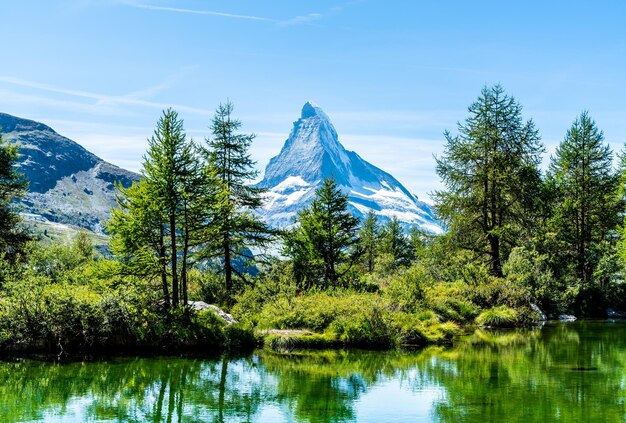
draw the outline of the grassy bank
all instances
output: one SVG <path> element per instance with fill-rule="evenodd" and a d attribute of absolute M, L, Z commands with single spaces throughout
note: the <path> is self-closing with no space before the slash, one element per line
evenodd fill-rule
<path fill-rule="evenodd" d="M 450 344 L 455 336 L 478 326 L 491 327 L 515 327 L 533 324 L 539 317 L 531 309 L 524 291 L 515 289 L 507 280 L 494 278 L 478 287 L 461 280 L 454 282 L 430 282 L 419 268 L 411 268 L 385 277 L 379 276 L 365 290 L 363 283 L 357 287 L 299 292 L 292 285 L 276 283 L 274 279 L 263 280 L 241 294 L 232 310 L 233 315 L 249 326 L 254 328 L 266 347 L 277 350 L 357 347 L 375 349 Z"/>

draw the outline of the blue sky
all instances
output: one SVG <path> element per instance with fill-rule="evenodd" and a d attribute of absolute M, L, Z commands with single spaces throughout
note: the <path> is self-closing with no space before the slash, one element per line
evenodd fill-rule
<path fill-rule="evenodd" d="M 588 110 L 614 149 L 621 149 L 626 139 L 626 1 L 516 1 L 427 1 L 323 0 L 319 1 L 153 0 L 25 0 L 0 4 L 2 51 L 0 70 L 0 111 L 45 122 L 110 162 L 137 170 L 149 136 L 163 107 L 174 106 L 184 119 L 188 133 L 196 139 L 204 138 L 214 107 L 228 98 L 235 103 L 235 114 L 244 122 L 244 130 L 258 134 L 252 152 L 262 171 L 269 158 L 277 154 L 306 100 L 314 100 L 332 118 L 344 146 L 387 171 L 422 198 L 440 185 L 432 156 L 443 151 L 443 130 L 456 131 L 456 122 L 465 119 L 466 110 L 484 85 L 500 83 L 524 105 L 524 116 L 535 120 L 550 154 L 580 111 Z"/>

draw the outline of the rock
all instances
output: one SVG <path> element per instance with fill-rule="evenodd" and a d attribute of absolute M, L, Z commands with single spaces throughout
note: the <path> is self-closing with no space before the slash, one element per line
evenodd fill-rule
<path fill-rule="evenodd" d="M 559 321 L 568 322 L 576 321 L 577 319 L 576 317 L 572 315 L 562 314 L 563 315 L 559 315 L 558 318 Z"/>
<path fill-rule="evenodd" d="M 189 305 L 191 310 L 198 311 L 207 310 L 211 310 L 227 324 L 233 324 L 238 322 L 233 316 L 225 312 L 218 307 L 214 305 L 209 304 L 203 301 L 189 301 Z"/>
<path fill-rule="evenodd" d="M 547 319 L 547 317 L 536 304 L 532 303 L 531 302 L 530 306 L 533 312 L 537 313 L 539 316 L 539 321 L 546 321 Z"/>
<path fill-rule="evenodd" d="M 607 317 L 614 318 L 626 318 L 626 312 L 618 310 L 615 310 L 611 308 L 608 308 L 606 311 Z"/>

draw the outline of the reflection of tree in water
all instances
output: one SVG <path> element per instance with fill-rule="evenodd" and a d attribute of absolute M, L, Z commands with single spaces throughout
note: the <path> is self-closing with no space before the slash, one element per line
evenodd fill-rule
<path fill-rule="evenodd" d="M 415 365 L 415 356 L 394 352 L 346 351 L 333 351 L 305 352 L 289 354 L 279 354 L 262 351 L 259 356 L 267 372 L 275 375 L 278 381 L 276 389 L 276 401 L 287 407 L 297 421 L 320 422 L 332 422 L 353 421 L 356 415 L 354 409 L 355 403 L 368 389 L 384 379 L 398 376 L 399 371 Z"/>
<path fill-rule="evenodd" d="M 451 349 L 435 347 L 413 353 L 349 351 L 326 351 L 280 354 L 262 351 L 249 358 L 212 360 L 175 358 L 139 359 L 123 359 L 101 362 L 58 364 L 27 360 L 0 363 L 0 421 L 42 420 L 47 416 L 71 416 L 80 408 L 79 420 L 176 422 L 183 421 L 258 421 L 269 410 L 294 421 L 315 422 L 334 422 L 355 420 L 358 401 L 372 388 L 390 379 L 399 380 L 403 388 L 419 392 L 439 387 L 445 391 L 444 397 L 434 405 L 433 420 L 454 422 L 525 421 L 623 421 L 626 414 L 626 339 L 623 335 L 626 324 L 577 323 L 549 327 L 539 330 L 496 332 L 478 331 Z"/>
<path fill-rule="evenodd" d="M 623 421 L 626 414 L 625 389 L 626 340 L 623 335 L 624 326 L 610 327 L 604 323 L 583 322 L 574 324 L 559 325 L 525 333 L 515 332 L 488 333 L 479 331 L 471 340 L 449 351 L 439 353 L 436 359 L 426 363 L 425 371 L 446 389 L 446 399 L 436 406 L 436 419 L 443 421 L 475 421 L 479 422 L 500 421 L 516 422 L 539 421 L 576 421 L 593 422 Z"/>
<path fill-rule="evenodd" d="M 261 373 L 255 371 L 256 364 L 251 360 L 237 360 L 235 366 L 226 359 L 218 361 L 167 358 L 163 359 L 125 359 L 108 362 L 56 364 L 33 361 L 21 361 L 0 364 L 0 421 L 41 420 L 47 415 L 66 415 L 72 403 L 87 403 L 82 407 L 86 418 L 93 420 L 175 422 L 184 421 L 222 421 L 230 418 L 239 421 L 252 421 L 262 401 L 261 394 L 264 381 Z M 247 379 L 246 384 L 240 384 L 241 374 L 258 374 L 257 380 Z"/>

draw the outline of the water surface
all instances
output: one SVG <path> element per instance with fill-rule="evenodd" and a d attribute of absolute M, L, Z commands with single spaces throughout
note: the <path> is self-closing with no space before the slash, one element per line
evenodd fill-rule
<path fill-rule="evenodd" d="M 59 363 L 33 360 L 7 360 L 0 362 L 0 422 L 35 421 L 63 422 L 84 421 L 113 422 L 241 422 L 346 422 L 626 422 L 626 324 L 622 322 L 576 322 L 564 324 L 548 324 L 542 329 L 491 332 L 482 330 L 458 340 L 452 348 L 429 348 L 415 352 L 326 351 L 280 354 L 261 351 L 245 358 L 123 358 L 84 362 Z"/>

